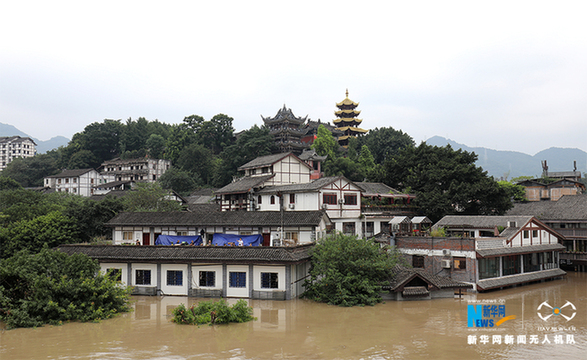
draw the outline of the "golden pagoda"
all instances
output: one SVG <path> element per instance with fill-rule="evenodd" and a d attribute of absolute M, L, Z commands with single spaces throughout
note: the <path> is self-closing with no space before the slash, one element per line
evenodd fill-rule
<path fill-rule="evenodd" d="M 358 127 L 363 120 L 356 117 L 360 114 L 360 110 L 356 110 L 359 104 L 353 101 L 348 98 L 348 88 L 346 91 L 346 97 L 342 102 L 335 104 L 339 110 L 335 112 L 337 119 L 333 120 L 334 125 L 343 133 L 338 139 L 339 144 L 344 147 L 348 146 L 349 137 L 355 137 L 358 135 L 363 134 L 369 131 Z"/>

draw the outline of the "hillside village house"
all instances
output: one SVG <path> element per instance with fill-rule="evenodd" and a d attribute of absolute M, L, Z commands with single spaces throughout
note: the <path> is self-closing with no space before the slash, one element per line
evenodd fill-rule
<path fill-rule="evenodd" d="M 16 158 L 26 158 L 36 156 L 36 144 L 30 137 L 10 136 L 5 137 L 0 137 L 0 172 L 11 162 Z"/>
<path fill-rule="evenodd" d="M 407 237 L 397 236 L 394 243 L 414 268 L 423 268 L 434 274 L 450 278 L 454 280 L 474 284 L 475 290 L 483 291 L 562 277 L 567 274 L 559 268 L 559 253 L 565 249 L 562 243 L 566 238 L 533 216 L 446 216 L 433 226 L 433 229 L 445 228 L 448 237 L 411 236 Z"/>
<path fill-rule="evenodd" d="M 160 159 L 141 158 L 135 159 L 124 159 L 116 158 L 111 160 L 106 161 L 101 164 L 101 173 L 105 175 L 113 176 L 114 181 L 135 181 L 156 182 L 171 166 L 170 160 Z"/>
<path fill-rule="evenodd" d="M 544 183 L 543 181 L 535 180 L 525 180 L 517 184 L 525 187 L 527 201 L 542 201 L 546 200 L 555 201 L 566 195 L 578 195 L 585 191 L 586 188 L 584 184 L 578 181 L 570 179 L 563 179 L 548 183 Z"/>
<path fill-rule="evenodd" d="M 58 174 L 49 176 L 44 178 L 44 186 L 58 192 L 64 192 L 87 197 L 93 195 L 96 186 L 110 182 L 114 180 L 113 176 L 100 174 L 95 169 L 78 169 L 74 170 L 65 170 Z"/>
<path fill-rule="evenodd" d="M 411 196 L 402 194 L 383 184 L 365 183 L 354 183 L 342 176 L 324 177 L 313 179 L 316 169 L 320 169 L 319 165 L 309 165 L 291 152 L 260 157 L 240 167 L 239 170 L 245 173 L 243 177 L 215 191 L 222 211 L 282 211 L 289 215 L 291 212 L 324 210 L 332 222 L 334 230 L 353 235 L 373 234 L 387 229 L 387 222 L 398 212 L 406 209 L 382 206 L 371 207 L 367 210 L 362 207 L 363 192 L 367 196 L 390 201 L 394 207 L 393 200 L 402 205 Z M 315 157 L 307 156 L 310 161 L 321 161 Z"/>
<path fill-rule="evenodd" d="M 548 201 L 516 203 L 512 209 L 508 211 L 508 215 L 533 215 L 538 219 L 565 237 L 564 244 L 566 249 L 560 255 L 560 260 L 561 266 L 566 266 L 585 271 L 587 268 L 587 194 L 579 195 L 567 195 L 563 196 L 556 201 Z"/>

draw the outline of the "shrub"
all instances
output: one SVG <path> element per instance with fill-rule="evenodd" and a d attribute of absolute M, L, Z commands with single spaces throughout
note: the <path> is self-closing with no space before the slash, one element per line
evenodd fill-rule
<path fill-rule="evenodd" d="M 70 255 L 45 248 L 40 253 L 32 255 L 25 251 L 18 252 L 15 256 L 0 261 L 0 320 L 4 321 L 8 328 L 40 326 L 44 324 L 58 325 L 67 321 L 97 321 L 110 318 L 122 312 L 129 311 L 130 288 L 122 287 L 120 283 L 99 274 L 99 266 L 97 262 L 82 254 Z"/>
<path fill-rule="evenodd" d="M 257 319 L 252 316 L 253 308 L 248 306 L 245 300 L 239 300 L 233 306 L 229 306 L 224 299 L 216 302 L 212 301 L 206 301 L 199 303 L 197 307 L 191 306 L 188 310 L 183 303 L 171 311 L 174 316 L 172 321 L 179 324 L 190 324 L 194 325 L 207 324 L 225 324 L 233 322 L 240 323 Z"/>

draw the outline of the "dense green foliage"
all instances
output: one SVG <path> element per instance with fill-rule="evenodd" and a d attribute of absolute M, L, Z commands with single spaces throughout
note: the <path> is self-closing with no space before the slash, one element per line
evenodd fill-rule
<path fill-rule="evenodd" d="M 227 304 L 226 300 L 223 299 L 219 301 L 206 301 L 199 303 L 197 307 L 191 306 L 188 310 L 183 303 L 172 310 L 173 316 L 172 321 L 179 324 L 189 324 L 193 325 L 208 324 L 222 324 L 246 322 L 257 319 L 253 317 L 253 309 L 247 305 L 245 300 L 239 300 L 232 307 Z"/>
<path fill-rule="evenodd" d="M 498 181 L 498 185 L 502 188 L 507 192 L 509 197 L 514 201 L 523 201 L 527 200 L 526 198 L 526 194 L 525 187 L 521 185 L 516 184 L 512 182 L 506 181 Z"/>
<path fill-rule="evenodd" d="M 181 211 L 183 206 L 177 201 L 167 198 L 170 195 L 169 190 L 163 189 L 159 183 L 137 183 L 135 189 L 131 191 L 123 198 L 123 202 L 125 211 L 134 212 L 158 212 Z"/>
<path fill-rule="evenodd" d="M 416 204 L 420 207 L 421 212 L 427 216 L 434 222 L 446 215 L 453 214 L 484 215 L 502 215 L 512 207 L 509 193 L 492 178 L 488 177 L 486 172 L 474 164 L 478 155 L 461 150 L 453 150 L 449 145 L 444 147 L 430 146 L 422 142 L 418 147 L 411 147 L 401 150 L 399 154 L 392 159 L 386 162 L 386 183 L 390 186 L 417 194 Z"/>
<path fill-rule="evenodd" d="M 0 190 L 0 258 L 10 257 L 20 250 L 25 249 L 38 253 L 44 246 L 54 246 L 72 243 L 89 242 L 106 234 L 103 224 L 123 210 L 123 203 L 120 199 L 109 196 L 100 201 L 95 201 L 88 198 L 62 193 L 45 194 L 34 191 L 19 188 L 12 190 Z"/>
<path fill-rule="evenodd" d="M 371 240 L 360 239 L 355 236 L 349 236 L 338 233 L 321 240 L 313 249 L 311 260 L 310 279 L 305 281 L 306 290 L 303 296 L 316 301 L 342 306 L 373 305 L 381 301 L 381 284 L 389 278 L 392 268 L 403 259 L 395 249 L 381 249 L 379 245 Z"/>
<path fill-rule="evenodd" d="M 18 252 L 15 256 L 0 261 L 0 319 L 10 328 L 40 326 L 44 324 L 60 324 L 67 321 L 96 321 L 110 318 L 122 312 L 129 311 L 129 289 L 105 276 L 99 275 L 99 264 L 85 255 L 80 254 L 69 256 L 58 251 L 45 249 L 37 254 L 32 255 L 25 251 Z"/>

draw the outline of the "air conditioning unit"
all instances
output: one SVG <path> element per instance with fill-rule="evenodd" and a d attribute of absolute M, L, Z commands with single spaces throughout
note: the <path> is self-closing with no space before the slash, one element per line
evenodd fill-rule
<path fill-rule="evenodd" d="M 328 209 L 328 205 L 327 204 L 323 204 L 322 207 L 323 210 L 327 210 Z"/>
<path fill-rule="evenodd" d="M 289 204 L 289 208 L 291 209 L 295 209 L 295 204 Z"/>
<path fill-rule="evenodd" d="M 339 204 L 344 204 L 345 203 L 344 198 L 343 200 L 342 198 L 338 200 Z"/>
<path fill-rule="evenodd" d="M 443 256 L 450 256 L 451 254 L 451 253 L 450 249 L 444 249 L 442 250 Z"/>
<path fill-rule="evenodd" d="M 451 267 L 451 260 L 445 259 L 443 259 L 442 262 L 442 268 L 446 269 L 450 269 Z"/>

